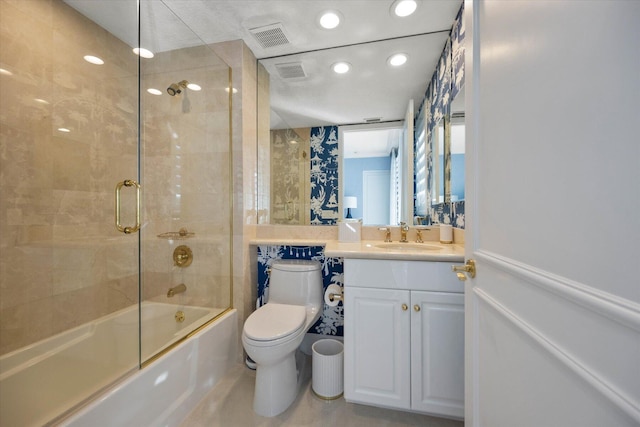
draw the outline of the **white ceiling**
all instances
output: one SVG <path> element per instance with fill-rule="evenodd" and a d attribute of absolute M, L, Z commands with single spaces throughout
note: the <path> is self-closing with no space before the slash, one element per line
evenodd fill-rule
<path fill-rule="evenodd" d="M 399 19 L 390 13 L 392 0 L 140 0 L 141 46 L 157 52 L 224 41 L 242 39 L 271 74 L 272 128 L 287 126 L 302 127 L 335 124 L 363 123 L 365 118 L 379 117 L 382 121 L 402 120 L 410 98 L 417 104 L 421 101 L 462 0 L 421 0 L 417 11 L 409 17 Z M 70 5 L 133 47 L 137 45 L 137 14 L 134 0 L 64 0 Z M 264 49 L 248 30 L 275 23 L 281 23 L 290 44 Z M 276 63 L 301 62 L 308 77 L 289 80 L 280 78 L 275 68 Z M 324 30 L 317 22 L 321 12 L 336 9 L 344 18 L 342 24 L 334 30 Z M 388 57 L 395 52 L 406 52 L 410 60 L 401 68 L 391 69 L 386 62 Z M 346 75 L 337 75 L 330 71 L 330 65 L 339 60 L 351 62 L 353 70 Z"/>
<path fill-rule="evenodd" d="M 393 148 L 398 148 L 402 133 L 401 123 L 398 123 L 398 127 L 392 128 L 377 128 L 369 130 L 356 130 L 352 131 L 346 130 L 343 133 L 343 158 L 350 158 L 388 157 Z"/>

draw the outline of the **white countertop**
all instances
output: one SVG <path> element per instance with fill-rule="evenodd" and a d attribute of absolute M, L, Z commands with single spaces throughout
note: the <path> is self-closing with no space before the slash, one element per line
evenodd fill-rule
<path fill-rule="evenodd" d="M 378 259 L 401 260 L 459 262 L 464 262 L 464 246 L 456 244 L 442 244 L 436 241 L 427 241 L 423 243 L 410 242 L 406 243 L 395 242 L 387 243 L 376 240 L 365 240 L 357 242 L 341 242 L 337 240 L 315 239 L 300 239 L 281 237 L 283 238 L 255 238 L 250 240 L 250 245 L 258 246 L 265 245 L 308 246 L 325 246 L 325 256 L 358 259 Z"/>
<path fill-rule="evenodd" d="M 365 241 L 349 243 L 336 241 L 328 241 L 325 248 L 325 255 L 331 257 L 337 257 L 359 259 L 384 259 L 405 260 L 428 261 L 459 262 L 464 262 L 464 246 L 455 244 L 440 244 L 439 242 L 429 241 L 422 243 L 409 242 L 405 243 L 396 242 L 386 243 L 379 241 Z"/>

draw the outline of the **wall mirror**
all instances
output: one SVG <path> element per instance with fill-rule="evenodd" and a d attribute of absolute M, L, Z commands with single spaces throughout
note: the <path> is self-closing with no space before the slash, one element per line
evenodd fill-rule
<path fill-rule="evenodd" d="M 354 218 L 363 218 L 366 224 L 398 224 L 401 220 L 412 223 L 414 198 L 413 113 L 406 112 L 410 101 L 421 102 L 450 34 L 450 24 L 447 30 L 259 59 L 258 64 L 259 81 L 258 196 L 258 224 L 330 225 L 345 217 L 348 209 Z M 376 145 L 374 132 L 386 128 L 392 130 L 392 136 L 385 136 L 384 149 L 367 155 L 362 147 L 355 150 L 344 144 L 345 135 L 362 133 L 370 142 L 360 146 L 368 149 Z M 390 66 L 390 58 L 397 53 L 404 53 L 408 59 L 404 65 L 397 67 Z M 336 74 L 332 66 L 340 62 L 348 63 L 349 73 Z M 384 215 L 365 215 L 364 207 L 371 204 L 378 206 L 376 212 Z M 356 158 L 368 158 L 369 165 L 359 166 L 360 171 L 352 174 L 352 164 L 365 162 Z M 382 182 L 381 188 L 373 187 L 373 182 Z M 394 173 L 403 175 L 394 181 Z M 355 182 L 361 192 L 352 189 Z M 371 201 L 372 195 L 376 196 L 375 203 Z M 358 150 L 358 155 L 348 154 Z"/>

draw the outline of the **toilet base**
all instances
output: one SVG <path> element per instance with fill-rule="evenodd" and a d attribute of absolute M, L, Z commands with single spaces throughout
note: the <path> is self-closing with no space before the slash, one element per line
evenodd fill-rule
<path fill-rule="evenodd" d="M 273 417 L 285 411 L 296 398 L 298 391 L 298 377 L 296 365 L 295 351 L 290 353 L 281 361 L 272 365 L 262 365 L 258 364 L 256 372 L 256 379 L 253 408 L 256 414 L 267 417 Z"/>

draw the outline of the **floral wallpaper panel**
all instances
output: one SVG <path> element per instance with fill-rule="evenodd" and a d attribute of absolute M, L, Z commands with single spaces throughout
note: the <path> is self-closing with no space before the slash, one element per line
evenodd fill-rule
<path fill-rule="evenodd" d="M 338 159 L 338 126 L 311 127 L 310 145 L 311 167 L 310 179 L 311 185 L 311 217 L 310 224 L 315 225 L 335 225 L 339 217 L 339 202 Z"/>
<path fill-rule="evenodd" d="M 277 245 L 264 245 L 257 247 L 258 271 L 258 297 L 256 303 L 256 309 L 268 301 L 269 276 L 267 270 L 275 260 L 284 259 L 316 260 L 322 265 L 323 295 L 329 285 L 335 284 L 343 288 L 343 258 L 324 257 L 324 246 L 299 246 Z M 310 328 L 308 332 L 322 335 L 343 336 L 343 329 L 344 319 L 342 301 L 337 306 L 331 307 L 323 303 L 323 311 L 318 321 Z"/>

